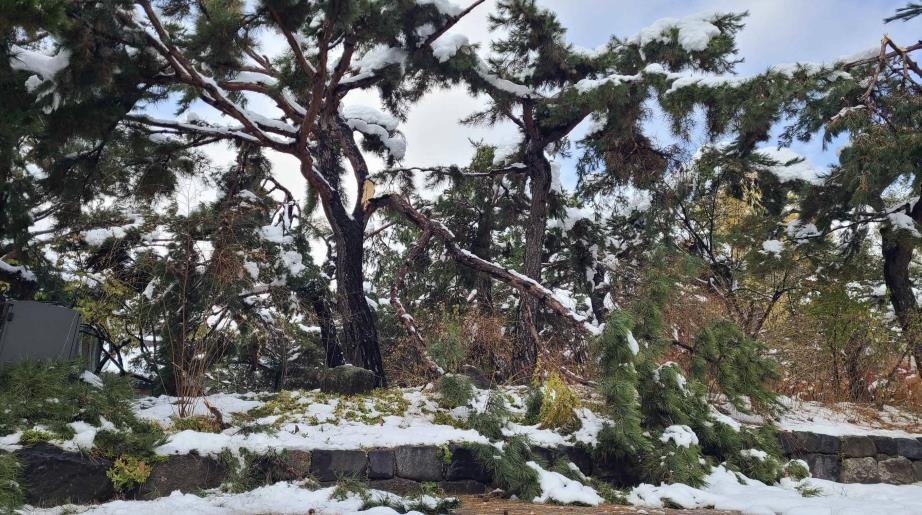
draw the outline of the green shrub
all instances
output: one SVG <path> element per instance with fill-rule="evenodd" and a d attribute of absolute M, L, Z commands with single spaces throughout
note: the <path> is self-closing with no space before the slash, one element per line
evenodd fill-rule
<path fill-rule="evenodd" d="M 502 428 L 505 424 L 509 416 L 508 408 L 506 407 L 504 395 L 499 390 L 494 390 L 490 392 L 484 411 L 471 414 L 467 422 L 468 426 L 482 435 L 492 440 L 497 440 L 502 438 Z"/>
<path fill-rule="evenodd" d="M 156 456 L 155 449 L 167 441 L 166 435 L 157 423 L 143 421 L 136 421 L 131 427 L 124 430 L 101 430 L 97 432 L 94 442 L 95 449 L 104 456 L 112 458 L 124 455 L 129 455 L 142 458 L 150 458 Z"/>
<path fill-rule="evenodd" d="M 224 490 L 234 493 L 239 493 L 249 491 L 259 487 L 290 479 L 291 476 L 287 451 L 270 451 L 264 454 L 259 454 L 244 448 L 239 448 L 239 458 L 226 450 L 218 457 L 230 472 L 223 486 Z"/>
<path fill-rule="evenodd" d="M 0 453 L 0 513 L 12 513 L 24 503 L 23 493 L 19 484 L 21 468 L 15 457 L 11 454 Z"/>
<path fill-rule="evenodd" d="M 558 374 L 552 373 L 545 384 L 543 390 L 542 401 L 539 412 L 540 427 L 560 430 L 564 434 L 568 434 L 580 429 L 581 423 L 574 410 L 579 406 L 579 399 L 563 381 Z"/>
<path fill-rule="evenodd" d="M 784 467 L 783 471 L 785 476 L 798 481 L 811 477 L 808 464 L 802 460 L 796 459 L 798 460 L 790 460 Z"/>
<path fill-rule="evenodd" d="M 521 499 L 529 501 L 540 495 L 541 490 L 537 472 L 525 464 L 533 459 L 527 440 L 523 437 L 513 437 L 506 444 L 502 451 L 489 444 L 469 444 L 478 462 L 493 474 L 493 484 L 501 488 L 508 494 L 515 495 Z"/>
<path fill-rule="evenodd" d="M 747 449 L 740 452 L 738 456 L 733 458 L 730 462 L 736 466 L 741 473 L 748 477 L 762 482 L 768 484 L 776 483 L 783 475 L 783 468 L 780 461 L 766 452 L 756 449 Z"/>
<path fill-rule="evenodd" d="M 460 319 L 453 318 L 448 320 L 445 326 L 438 337 L 429 345 L 427 350 L 434 361 L 447 372 L 457 372 L 464 361 L 466 353 L 466 348 L 463 339 L 463 329 Z"/>
<path fill-rule="evenodd" d="M 124 493 L 132 491 L 141 485 L 149 478 L 151 471 L 149 466 L 143 459 L 129 455 L 123 455 L 116 459 L 111 468 L 106 471 L 106 475 L 112 483 L 114 488 L 117 492 Z"/>
<path fill-rule="evenodd" d="M 442 407 L 451 409 L 452 408 L 469 405 L 473 399 L 475 391 L 472 382 L 467 376 L 456 374 L 445 374 L 439 380 L 437 384 L 437 390 L 439 394 L 439 403 Z"/>
<path fill-rule="evenodd" d="M 543 389 L 539 387 L 534 387 L 529 389 L 524 398 L 524 402 L 526 410 L 523 421 L 524 425 L 536 425 L 540 423 L 540 415 L 544 397 Z"/>
<path fill-rule="evenodd" d="M 94 386 L 82 380 L 80 376 L 84 371 L 80 364 L 72 362 L 30 362 L 0 369 L 0 406 L 5 407 L 0 412 L 0 435 L 12 433 L 18 430 L 27 430 L 39 425 L 54 435 L 66 438 L 73 437 L 73 431 L 68 424 L 75 421 L 82 421 L 99 426 L 104 418 L 119 428 L 130 428 L 137 420 L 131 406 L 134 394 L 128 379 L 109 374 L 102 374 L 103 387 Z"/>

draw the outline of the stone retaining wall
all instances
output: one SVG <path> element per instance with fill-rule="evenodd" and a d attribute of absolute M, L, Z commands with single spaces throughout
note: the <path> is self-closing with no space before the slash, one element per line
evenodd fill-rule
<path fill-rule="evenodd" d="M 808 432 L 792 431 L 778 433 L 778 437 L 785 456 L 792 459 L 802 459 L 807 462 L 814 477 L 845 483 L 875 483 L 906 484 L 922 481 L 922 439 L 904 438 L 895 438 L 880 436 L 832 436 Z"/>
<path fill-rule="evenodd" d="M 267 483 L 313 478 L 323 485 L 332 485 L 342 478 L 367 481 L 370 487 L 405 495 L 420 491 L 424 483 L 436 483 L 446 494 L 477 494 L 491 489 L 492 474 L 478 463 L 470 449 L 452 445 L 447 447 L 425 446 L 403 446 L 390 449 L 289 451 L 278 456 L 282 463 L 254 462 L 249 472 Z M 788 458 L 806 460 L 814 477 L 846 483 L 879 483 L 904 484 L 922 481 L 922 439 L 869 436 L 832 436 L 806 432 L 779 432 L 778 436 L 783 452 Z M 23 467 L 22 481 L 28 503 L 39 506 L 106 502 L 117 496 L 105 472 L 112 466 L 112 460 L 87 454 L 68 452 L 48 444 L 39 444 L 16 450 L 16 457 Z M 148 499 L 171 494 L 175 489 L 189 494 L 216 487 L 233 478 L 234 472 L 219 459 L 191 454 L 170 456 L 151 464 L 150 478 L 133 493 L 139 498 Z M 630 484 L 637 478 L 623 477 L 624 471 L 615 466 L 605 467 L 594 464 L 588 452 L 578 447 L 544 448 L 536 447 L 531 450 L 553 466 L 560 458 L 572 462 L 585 474 L 617 484 Z"/>

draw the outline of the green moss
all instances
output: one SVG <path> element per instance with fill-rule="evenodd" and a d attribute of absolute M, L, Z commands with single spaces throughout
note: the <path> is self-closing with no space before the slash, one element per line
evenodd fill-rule
<path fill-rule="evenodd" d="M 198 415 L 184 418 L 174 417 L 172 420 L 172 430 L 177 431 L 190 430 L 199 432 L 212 433 L 219 433 L 222 429 L 215 417 Z"/>
<path fill-rule="evenodd" d="M 39 443 L 47 442 L 54 439 L 56 436 L 49 432 L 37 429 L 26 429 L 21 435 L 19 443 L 23 445 L 33 445 Z"/>

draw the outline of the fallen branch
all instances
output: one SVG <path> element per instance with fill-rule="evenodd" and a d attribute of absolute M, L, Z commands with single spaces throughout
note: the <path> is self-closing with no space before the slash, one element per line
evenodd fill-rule
<path fill-rule="evenodd" d="M 390 289 L 390 303 L 402 323 L 412 338 L 416 348 L 428 368 L 438 377 L 446 373 L 431 357 L 427 351 L 425 344 L 415 324 L 414 318 L 409 314 L 400 300 L 398 294 L 404 283 L 405 278 L 413 262 L 418 259 L 429 243 L 433 234 L 430 229 L 425 229 L 416 244 L 409 252 L 396 273 Z"/>

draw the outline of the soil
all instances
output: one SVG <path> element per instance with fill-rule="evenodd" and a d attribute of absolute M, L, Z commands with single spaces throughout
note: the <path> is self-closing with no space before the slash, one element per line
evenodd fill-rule
<path fill-rule="evenodd" d="M 594 507 L 547 505 L 536 504 L 493 497 L 476 495 L 458 496 L 462 503 L 462 507 L 456 513 L 460 515 L 473 515 L 490 514 L 513 515 L 588 514 L 631 514 L 666 515 L 706 514 L 711 515 L 725 515 L 738 514 L 738 512 L 709 510 L 695 510 L 640 508 L 616 505 L 605 505 Z"/>

